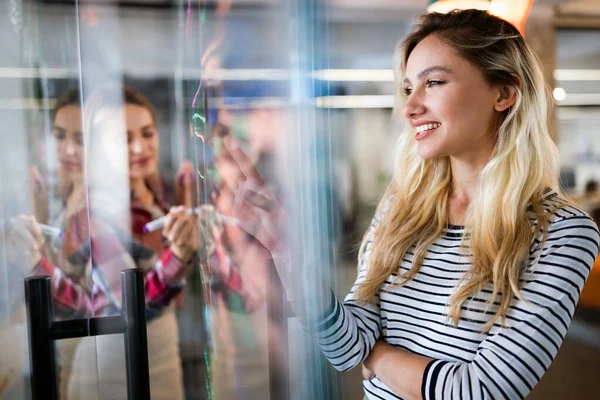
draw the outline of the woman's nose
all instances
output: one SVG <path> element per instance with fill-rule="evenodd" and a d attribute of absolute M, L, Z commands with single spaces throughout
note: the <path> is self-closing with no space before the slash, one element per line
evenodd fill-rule
<path fill-rule="evenodd" d="M 130 147 L 131 151 L 135 154 L 137 153 L 141 153 L 143 148 L 141 141 L 137 140 L 133 140 L 131 143 Z"/>
<path fill-rule="evenodd" d="M 418 93 L 414 92 L 407 99 L 404 104 L 402 108 L 402 113 L 406 119 L 412 119 L 424 113 L 425 109 L 421 96 Z"/>
<path fill-rule="evenodd" d="M 65 143 L 63 148 L 66 155 L 75 155 L 77 151 L 77 145 L 71 140 L 65 140 Z"/>

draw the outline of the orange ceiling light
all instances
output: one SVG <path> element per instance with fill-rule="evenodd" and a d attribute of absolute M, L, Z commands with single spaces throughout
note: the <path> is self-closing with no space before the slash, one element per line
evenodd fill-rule
<path fill-rule="evenodd" d="M 429 12 L 440 12 L 445 13 L 455 9 L 476 9 L 485 10 L 492 14 L 497 16 L 509 22 L 513 25 L 524 35 L 525 24 L 534 0 L 431 0 L 427 10 Z"/>

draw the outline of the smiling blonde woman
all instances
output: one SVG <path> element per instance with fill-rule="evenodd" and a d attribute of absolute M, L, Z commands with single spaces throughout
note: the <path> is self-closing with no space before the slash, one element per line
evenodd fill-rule
<path fill-rule="evenodd" d="M 553 361 L 569 327 L 579 296 L 598 251 L 599 235 L 595 222 L 562 194 L 558 182 L 559 158 L 547 129 L 549 101 L 539 62 L 516 28 L 502 20 L 483 11 L 469 10 L 441 14 L 435 13 L 422 16 L 419 23 L 398 48 L 395 67 L 398 116 L 403 116 L 411 129 L 399 137 L 395 173 L 362 244 L 357 281 L 343 303 L 333 297 L 317 311 L 321 317 L 306 324 L 317 337 L 324 354 L 335 368 L 346 371 L 364 362 L 367 378 L 362 384 L 368 399 L 522 399 L 532 390 Z M 225 143 L 245 176 L 234 201 L 234 213 L 272 253 L 286 289 L 293 291 L 301 271 L 287 268 L 292 262 L 281 233 L 285 226 L 285 209 L 271 201 L 267 209 L 253 203 L 251 191 L 269 197 L 268 191 L 239 148 L 229 141 Z M 292 307 L 303 318 L 302 292 L 291 293 Z"/>

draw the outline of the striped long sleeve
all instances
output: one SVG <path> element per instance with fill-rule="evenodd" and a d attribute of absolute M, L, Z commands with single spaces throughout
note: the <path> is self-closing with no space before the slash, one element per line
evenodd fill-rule
<path fill-rule="evenodd" d="M 400 287 L 392 284 L 397 274 L 392 274 L 382 286 L 376 305 L 355 302 L 354 293 L 364 279 L 370 246 L 369 244 L 355 284 L 343 303 L 336 300 L 330 312 L 317 327 L 317 337 L 324 354 L 338 370 L 347 370 L 361 363 L 369 354 L 376 341 L 381 339 L 398 348 L 433 359 L 423 375 L 422 395 L 424 399 L 522 399 L 534 388 L 554 359 L 569 327 L 580 293 L 598 252 L 600 238 L 596 224 L 582 211 L 574 207 L 564 207 L 552 215 L 543 247 L 541 234 L 531 243 L 529 260 L 519 282 L 523 299 L 514 298 L 502 326 L 500 321 L 487 333 L 482 328 L 495 313 L 500 303 L 488 304 L 492 289 L 491 284 L 464 303 L 458 326 L 454 325 L 448 315 L 449 300 L 460 280 L 471 269 L 470 255 L 462 251 L 461 244 L 469 245 L 469 238 L 463 239 L 464 227 L 450 225 L 428 250 L 420 270 L 411 281 Z M 378 377 L 362 382 L 369 399 L 400 399 Z M 410 250 L 399 267 L 399 272 L 409 271 L 414 255 Z"/>
<path fill-rule="evenodd" d="M 366 267 L 373 242 L 368 242 L 364 255 L 360 263 L 358 276 L 350 292 L 342 303 L 333 297 L 334 303 L 329 316 L 324 319 L 317 327 L 317 339 L 323 353 L 330 362 L 337 370 L 346 371 L 351 369 L 364 361 L 381 335 L 381 328 L 379 299 L 373 304 L 358 303 L 355 299 L 355 292 L 366 276 Z M 369 235 L 372 235 L 380 219 L 376 216 L 371 223 Z"/>
<path fill-rule="evenodd" d="M 424 399 L 522 399 L 532 390 L 553 361 L 566 334 L 580 294 L 586 279 L 598 253 L 598 231 L 593 221 L 582 215 L 574 215 L 552 223 L 548 232 L 548 238 L 543 249 L 536 249 L 531 255 L 530 261 L 534 261 L 523 277 L 521 290 L 524 300 L 515 300 L 509 310 L 506 328 L 495 327 L 485 341 L 481 342 L 473 359 L 468 362 L 437 360 L 429 364 L 424 376 L 422 395 Z"/>

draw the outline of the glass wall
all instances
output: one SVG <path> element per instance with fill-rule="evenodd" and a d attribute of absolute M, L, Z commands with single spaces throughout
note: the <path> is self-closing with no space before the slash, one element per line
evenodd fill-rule
<path fill-rule="evenodd" d="M 0 182 L 2 189 L 1 333 L 4 345 L 0 367 L 0 398 L 30 398 L 31 392 L 23 281 L 27 276 L 50 275 L 55 321 L 117 315 L 122 311 L 120 271 L 135 267 L 144 270 L 150 384 L 153 399 L 247 398 L 252 399 L 284 398 L 292 390 L 303 398 L 335 398 L 340 393 L 338 378 L 287 308 L 284 292 L 271 261 L 271 253 L 232 216 L 236 164 L 222 146 L 228 136 L 242 149 L 278 201 L 287 203 L 298 228 L 289 234 L 298 244 L 296 257 L 315 266 L 307 282 L 322 278 L 330 282 L 336 266 L 342 264 L 342 200 L 335 183 L 341 165 L 338 149 L 344 140 L 330 129 L 337 118 L 326 109 L 315 107 L 315 97 L 327 96 L 332 91 L 325 80 L 313 78 L 313 71 L 327 67 L 325 9 L 317 2 L 243 1 L 88 2 L 11 0 L 2 13 L 1 81 L 2 152 Z M 57 341 L 58 378 L 61 399 L 126 398 L 126 379 L 123 337 L 117 334 Z M 306 283 L 306 303 L 309 308 L 324 299 L 312 296 L 312 283 Z"/>
<path fill-rule="evenodd" d="M 34 276 L 50 275 L 55 321 L 117 315 L 122 311 L 120 273 L 136 267 L 144 272 L 151 399 L 363 399 L 360 369 L 339 373 L 322 357 L 313 335 L 308 334 L 289 307 L 287 295 L 272 261 L 276 252 L 268 250 L 269 231 L 237 217 L 239 185 L 247 185 L 267 210 L 272 203 L 285 205 L 290 223 L 285 235 L 293 262 L 287 273 L 301 283 L 302 303 L 310 318 L 327 303 L 329 294 L 318 291 L 323 281 L 341 299 L 356 279 L 358 246 L 392 172 L 392 148 L 402 127 L 392 117 L 393 94 L 392 55 L 397 41 L 410 29 L 415 15 L 425 11 L 427 1 L 370 2 L 299 0 L 6 0 L 0 7 L 0 272 L 0 399 L 31 399 L 30 363 L 23 279 Z M 125 353 L 122 334 L 56 341 L 59 399 L 126 399 Z M 563 158 L 563 183 L 577 195 L 598 173 L 594 131 L 599 114 L 590 102 L 571 104 L 568 96 L 557 112 L 557 137 Z M 574 37 L 593 36 L 592 31 L 557 31 L 557 70 L 594 69 L 594 61 L 571 64 Z M 596 91 L 587 84 L 575 90 L 557 76 L 557 84 L 569 92 Z M 576 337 L 597 350 L 588 340 L 590 329 Z M 599 54 L 584 46 L 581 53 Z"/>

